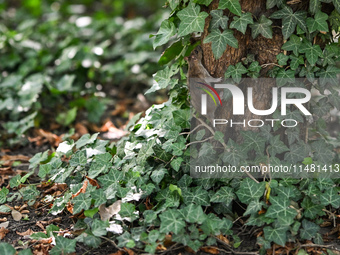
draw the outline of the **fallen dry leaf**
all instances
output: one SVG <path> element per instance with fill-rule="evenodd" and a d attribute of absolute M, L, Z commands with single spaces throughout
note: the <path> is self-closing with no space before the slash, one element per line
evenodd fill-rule
<path fill-rule="evenodd" d="M 85 125 L 81 123 L 77 122 L 79 123 L 76 123 L 75 127 L 76 133 L 80 135 L 81 136 L 85 134 L 89 133 L 89 132 Z"/>
<path fill-rule="evenodd" d="M 0 240 L 2 240 L 6 235 L 9 231 L 9 230 L 3 227 L 1 227 L 0 230 Z"/>
<path fill-rule="evenodd" d="M 28 230 L 24 232 L 20 232 L 16 231 L 17 234 L 21 236 L 28 236 L 29 234 L 29 236 L 35 232 L 30 229 L 28 229 Z"/>
<path fill-rule="evenodd" d="M 12 210 L 11 214 L 12 214 L 13 219 L 16 221 L 20 221 L 22 217 L 23 217 L 21 213 L 16 210 Z"/>
<path fill-rule="evenodd" d="M 57 191 L 63 191 L 67 189 L 68 188 L 67 184 L 63 183 L 56 183 L 54 184 L 53 185 L 53 186 L 45 191 L 44 192 L 45 194 L 49 194 Z"/>
<path fill-rule="evenodd" d="M 81 187 L 77 193 L 72 195 L 72 199 L 73 198 L 77 197 L 80 193 L 85 193 L 88 185 L 88 180 L 85 180 L 82 187 Z"/>
<path fill-rule="evenodd" d="M 92 186 L 97 186 L 95 187 L 100 188 L 100 186 L 96 180 L 92 179 L 87 176 L 85 176 L 89 182 Z"/>
<path fill-rule="evenodd" d="M 134 255 L 135 254 L 131 249 L 127 249 L 125 246 L 124 249 L 128 254 L 129 255 Z"/>
<path fill-rule="evenodd" d="M 201 250 L 207 253 L 214 254 L 218 254 L 220 253 L 218 249 L 215 247 L 202 247 Z"/>
<path fill-rule="evenodd" d="M 109 254 L 110 255 L 121 255 L 125 254 L 125 251 L 119 250 L 117 252 Z"/>
<path fill-rule="evenodd" d="M 7 228 L 9 224 L 9 221 L 5 221 L 7 222 L 4 222 L 0 224 L 0 228 L 5 227 L 3 228 Z"/>
<path fill-rule="evenodd" d="M 157 252 L 158 251 L 164 251 L 168 249 L 164 246 L 160 244 L 156 247 Z"/>
<path fill-rule="evenodd" d="M 226 237 L 228 236 L 224 236 L 221 234 L 215 237 L 219 238 L 218 239 L 224 242 L 229 245 L 230 245 L 230 242 L 228 238 Z"/>
<path fill-rule="evenodd" d="M 121 200 L 117 200 L 117 201 L 113 203 L 113 204 L 108 207 L 105 207 L 105 204 L 100 205 L 99 208 L 99 213 L 101 217 L 101 220 L 105 221 L 111 218 L 111 217 L 119 212 L 121 208 L 121 204 L 122 202 Z"/>

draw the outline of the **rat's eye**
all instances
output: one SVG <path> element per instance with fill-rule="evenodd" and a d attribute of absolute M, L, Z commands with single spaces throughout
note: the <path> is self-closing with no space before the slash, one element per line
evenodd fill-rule
<path fill-rule="evenodd" d="M 199 53 L 198 50 L 193 51 L 197 54 Z"/>

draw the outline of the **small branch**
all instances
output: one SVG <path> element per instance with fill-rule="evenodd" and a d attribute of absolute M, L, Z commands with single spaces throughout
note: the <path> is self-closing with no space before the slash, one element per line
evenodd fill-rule
<path fill-rule="evenodd" d="M 111 243 L 115 248 L 119 250 L 123 251 L 125 250 L 117 246 L 115 242 L 112 240 L 106 237 L 102 236 L 99 237 Z"/>
<path fill-rule="evenodd" d="M 186 148 L 191 145 L 194 144 L 198 143 L 202 143 L 214 138 L 214 136 L 210 136 L 212 137 L 209 137 L 203 140 L 199 141 L 195 141 L 190 143 L 186 145 Z"/>

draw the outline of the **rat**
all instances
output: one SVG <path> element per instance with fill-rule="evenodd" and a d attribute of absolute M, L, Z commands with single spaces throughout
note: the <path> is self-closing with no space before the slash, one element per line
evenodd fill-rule
<path fill-rule="evenodd" d="M 214 82 L 220 82 L 223 78 L 213 78 L 210 74 L 202 64 L 203 52 L 201 46 L 197 46 L 191 53 L 189 56 L 184 58 L 188 63 L 188 71 L 187 76 L 188 86 L 191 98 L 191 103 L 196 112 L 200 114 L 201 112 L 201 98 L 202 90 L 199 88 L 206 89 L 208 88 L 204 84 L 210 85 Z M 207 113 L 211 116 L 207 117 L 210 121 L 214 118 L 213 117 L 216 106 L 208 99 L 207 108 Z"/>

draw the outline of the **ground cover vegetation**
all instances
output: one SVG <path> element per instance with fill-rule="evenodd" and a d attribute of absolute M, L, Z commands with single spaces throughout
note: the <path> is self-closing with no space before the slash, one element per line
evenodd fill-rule
<path fill-rule="evenodd" d="M 186 74 L 187 64 L 184 59 L 200 43 L 203 50 L 206 69 L 218 77 L 223 76 L 237 82 L 246 77 L 274 77 L 284 85 L 298 77 L 306 78 L 320 94 L 310 108 L 314 121 L 307 127 L 310 140 L 301 138 L 302 130 L 296 128 L 289 132 L 285 144 L 276 133 L 281 127 L 266 127 L 259 132 L 248 131 L 241 133 L 243 143 L 227 139 L 223 132 L 210 132 L 213 139 L 229 148 L 221 157 L 224 163 L 253 165 L 278 161 L 284 164 L 302 164 L 310 173 L 314 173 L 313 164 L 329 164 L 336 170 L 339 163 L 339 134 L 330 134 L 326 124 L 328 111 L 333 108 L 340 110 L 337 79 L 339 48 L 336 38 L 340 24 L 340 4 L 338 0 L 285 1 L 279 0 L 253 1 L 226 0 L 169 0 L 166 5 L 170 12 L 162 21 L 158 32 L 143 42 L 145 46 L 153 40 L 153 48 L 168 47 L 159 58 L 159 69 L 154 76 L 155 84 L 145 92 L 149 94 L 162 89 L 168 89 L 169 100 L 161 104 L 155 104 L 146 111 L 144 117 L 132 119 L 128 125 L 129 135 L 114 143 L 98 138 L 98 134 L 88 134 L 75 141 L 67 137 L 56 149 L 38 153 L 29 160 L 29 172 L 25 175 L 16 175 L 0 191 L 0 213 L 16 216 L 24 214 L 8 204 L 24 202 L 32 210 L 42 205 L 48 207 L 50 215 L 71 215 L 75 223 L 67 227 L 50 222 L 42 232 L 28 233 L 29 240 L 21 243 L 20 254 L 30 254 L 38 247 L 53 254 L 67 254 L 79 251 L 79 243 L 94 251 L 107 242 L 116 254 L 176 252 L 180 247 L 192 252 L 202 251 L 214 254 L 245 252 L 249 254 L 337 254 L 340 249 L 337 243 L 339 232 L 339 178 L 330 178 L 326 175 L 316 178 L 263 178 L 259 180 L 247 178 L 200 179 L 191 177 L 189 168 L 190 154 L 208 158 L 216 153 L 212 146 L 199 144 L 207 134 L 201 132 L 193 138 L 190 129 L 190 108 Z M 102 81 L 117 72 L 115 62 L 95 68 L 96 57 L 86 45 L 76 46 L 67 44 L 79 38 L 69 35 L 68 43 L 58 45 L 60 63 L 45 75 L 36 71 L 44 70 L 43 53 L 34 49 L 18 52 L 23 46 L 10 46 L 19 39 L 15 32 L 7 30 L 10 38 L 3 43 L 7 68 L 16 68 L 18 73 L 7 72 L 7 77 L 2 78 L 0 89 L 7 93 L 2 101 L 4 116 L 10 116 L 12 122 L 4 123 L 4 132 L 17 131 L 15 139 L 40 119 L 42 101 L 35 97 L 41 93 L 47 93 L 50 98 L 58 98 L 66 91 L 74 95 L 82 94 L 84 88 L 73 83 L 78 77 L 77 72 L 68 73 L 73 64 L 87 74 L 79 79 Z M 84 67 L 86 58 L 69 58 L 73 47 L 80 47 L 80 53 L 87 55 L 92 66 Z M 97 24 L 110 37 L 115 34 L 115 25 L 104 21 Z M 86 32 L 103 44 L 105 36 L 95 27 Z M 15 254 L 15 250 L 9 243 L 0 243 L 1 254 Z M 290 111 L 291 115 L 304 124 L 305 118 L 297 111 Z M 31 93 L 19 96 L 24 82 Z M 30 183 L 30 178 L 36 173 L 39 178 L 39 185 Z M 5 109 L 11 103 L 28 111 Z M 149 61 L 150 55 L 141 55 L 140 64 Z M 54 193 L 46 194 L 45 187 L 54 187 Z M 80 37 L 85 31 L 72 25 Z M 0 233 L 7 232 L 6 226 L 2 226 Z M 135 41 L 128 30 L 125 35 Z M 71 29 L 65 22 L 65 33 Z M 258 54 L 247 54 L 250 48 Z M 127 63 L 122 59 L 129 69 L 134 63 Z M 128 47 L 124 42 L 117 40 L 122 46 Z M 91 115 L 92 108 L 84 106 Z M 98 100 L 89 93 L 91 100 Z M 27 104 L 15 103 L 16 99 Z M 71 108 L 63 116 L 69 116 Z M 27 21 L 22 26 L 31 26 Z M 318 83 L 314 83 L 315 78 L 320 78 Z M 100 106 L 100 100 L 93 104 Z M 141 23 L 131 23 L 132 27 Z"/>

